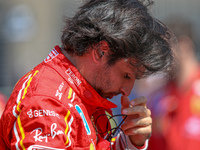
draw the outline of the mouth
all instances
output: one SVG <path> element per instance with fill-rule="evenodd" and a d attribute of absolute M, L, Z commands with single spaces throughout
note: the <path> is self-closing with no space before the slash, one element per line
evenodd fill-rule
<path fill-rule="evenodd" d="M 107 97 L 108 99 L 112 99 L 113 97 L 118 95 L 119 94 L 110 93 Z"/>
<path fill-rule="evenodd" d="M 102 97 L 107 99 L 111 99 L 115 96 L 119 95 L 121 93 L 108 93 L 103 96 Z"/>
<path fill-rule="evenodd" d="M 104 97 L 102 98 L 108 99 L 112 99 L 114 96 L 114 94 L 108 94 L 101 97 Z"/>

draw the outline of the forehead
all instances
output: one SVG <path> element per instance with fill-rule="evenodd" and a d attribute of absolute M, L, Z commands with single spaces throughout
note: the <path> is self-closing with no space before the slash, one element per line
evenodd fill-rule
<path fill-rule="evenodd" d="M 143 77 L 145 71 L 145 67 L 138 62 L 135 58 L 125 58 L 123 59 L 122 59 L 118 62 L 125 68 L 123 69 L 127 69 L 128 72 L 129 70 L 131 74 L 135 76 L 136 79 L 139 79 Z"/>
<path fill-rule="evenodd" d="M 135 74 L 134 73 L 137 69 L 137 67 L 132 64 L 133 62 L 134 61 L 130 59 L 132 58 L 123 58 L 125 59 L 121 59 L 117 61 L 116 62 L 114 65 L 118 70 L 119 68 L 119 71 L 123 71 L 127 72 L 131 74 Z"/>

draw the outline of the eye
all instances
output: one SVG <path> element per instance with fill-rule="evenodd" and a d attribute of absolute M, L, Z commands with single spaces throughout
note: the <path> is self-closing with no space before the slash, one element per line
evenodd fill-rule
<path fill-rule="evenodd" d="M 132 78 L 127 74 L 129 73 L 125 73 L 124 78 L 128 79 Z"/>

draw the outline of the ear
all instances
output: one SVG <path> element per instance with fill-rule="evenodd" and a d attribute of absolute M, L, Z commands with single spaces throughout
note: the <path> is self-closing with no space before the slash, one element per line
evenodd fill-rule
<path fill-rule="evenodd" d="M 93 53 L 93 60 L 97 63 L 105 59 L 106 61 L 106 56 L 108 56 L 108 54 L 110 47 L 109 49 L 109 44 L 105 41 L 100 41 L 99 43 L 93 46 L 92 55 Z"/>

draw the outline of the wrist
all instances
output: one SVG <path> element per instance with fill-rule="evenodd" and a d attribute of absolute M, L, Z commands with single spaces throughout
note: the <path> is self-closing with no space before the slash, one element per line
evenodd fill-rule
<path fill-rule="evenodd" d="M 145 139 L 147 140 L 140 142 L 142 141 L 135 141 L 134 139 L 134 142 L 132 141 L 130 136 L 127 136 L 127 141 L 130 149 L 132 144 L 132 147 L 134 147 L 140 150 L 146 150 L 148 146 L 148 143 L 149 139 Z"/>
<path fill-rule="evenodd" d="M 139 135 L 130 135 L 128 136 L 132 144 L 136 146 L 141 147 L 144 145 L 147 138 L 144 139 L 144 137 L 142 137 Z"/>

